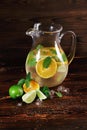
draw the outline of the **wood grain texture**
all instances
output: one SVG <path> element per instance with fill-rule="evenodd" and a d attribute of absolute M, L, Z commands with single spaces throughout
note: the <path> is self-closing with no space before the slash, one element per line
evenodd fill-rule
<path fill-rule="evenodd" d="M 0 130 L 4 129 L 8 130 L 13 129 L 46 130 L 87 130 L 87 0 L 36 0 L 38 1 L 32 0 L 1 0 L 0 3 L 0 98 L 8 95 L 8 90 L 11 85 L 16 83 L 20 78 L 25 77 L 25 60 L 28 53 L 31 48 L 32 44 L 32 39 L 25 35 L 26 30 L 31 27 L 32 27 L 35 22 L 49 23 L 50 22 L 60 23 L 64 27 L 64 31 L 71 30 L 75 32 L 77 36 L 77 46 L 75 58 L 69 67 L 69 72 L 65 80 L 62 85 L 70 89 L 69 95 L 64 95 L 63 98 L 58 99 L 57 97 L 54 97 L 54 100 L 48 99 L 39 106 L 36 105 L 35 102 L 29 105 L 24 103 L 20 100 L 15 100 L 9 99 L 0 101 Z M 68 52 L 71 43 L 69 37 L 64 37 L 61 44 L 65 51 Z"/>

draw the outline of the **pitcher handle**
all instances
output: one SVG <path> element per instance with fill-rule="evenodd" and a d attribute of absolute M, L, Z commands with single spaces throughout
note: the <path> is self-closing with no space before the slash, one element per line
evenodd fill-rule
<path fill-rule="evenodd" d="M 76 34 L 72 31 L 67 31 L 63 33 L 62 33 L 60 37 L 60 40 L 64 37 L 62 36 L 66 36 L 64 35 L 70 33 L 72 36 L 72 43 L 70 53 L 68 55 L 68 63 L 70 64 L 72 61 L 75 55 L 76 47 Z"/>

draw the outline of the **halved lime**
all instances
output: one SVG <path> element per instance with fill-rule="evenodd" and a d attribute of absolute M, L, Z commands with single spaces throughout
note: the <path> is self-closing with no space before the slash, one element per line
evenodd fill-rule
<path fill-rule="evenodd" d="M 46 99 L 47 97 L 39 90 L 36 91 L 36 92 L 39 99 L 42 100 Z"/>
<path fill-rule="evenodd" d="M 36 96 L 36 92 L 37 91 L 33 90 L 29 92 L 28 92 L 22 96 L 22 98 L 23 102 L 28 103 L 32 103 L 34 100 Z"/>

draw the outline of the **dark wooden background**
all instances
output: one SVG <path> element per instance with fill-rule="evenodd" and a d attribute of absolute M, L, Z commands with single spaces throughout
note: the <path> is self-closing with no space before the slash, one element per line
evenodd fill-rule
<path fill-rule="evenodd" d="M 10 85 L 14 84 L 21 78 L 25 76 L 25 60 L 28 53 L 31 47 L 32 43 L 32 39 L 24 34 L 28 28 L 32 27 L 35 22 L 45 22 L 43 21 L 50 22 L 60 23 L 64 27 L 64 31 L 71 30 L 75 32 L 77 36 L 77 45 L 76 54 L 74 59 L 69 68 L 69 73 L 66 79 L 62 84 L 70 89 L 70 95 L 64 96 L 61 100 L 55 97 L 53 101 L 49 99 L 43 102 L 42 106 L 36 106 L 34 102 L 32 105 L 27 105 L 18 100 L 11 100 L 11 99 L 0 101 L 0 130 L 4 129 L 8 130 L 13 128 L 15 129 L 20 128 L 36 130 L 87 130 L 87 0 L 30 0 L 1 0 L 0 3 L 0 98 L 4 96 L 8 95 L 8 90 Z M 68 46 L 66 38 L 64 38 L 63 42 L 66 50 L 68 49 Z M 18 105 L 20 102 L 22 105 Z"/>

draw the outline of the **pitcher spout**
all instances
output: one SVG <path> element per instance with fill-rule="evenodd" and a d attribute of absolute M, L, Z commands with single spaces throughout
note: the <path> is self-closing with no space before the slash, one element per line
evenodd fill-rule
<path fill-rule="evenodd" d="M 26 31 L 26 35 L 33 37 L 35 36 L 38 37 L 39 35 L 39 25 L 40 27 L 41 23 L 35 23 L 33 28 L 31 28 Z"/>

